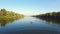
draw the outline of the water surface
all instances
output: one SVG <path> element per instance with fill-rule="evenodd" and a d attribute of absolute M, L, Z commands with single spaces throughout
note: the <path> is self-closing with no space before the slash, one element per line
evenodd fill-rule
<path fill-rule="evenodd" d="M 22 19 L 19 19 L 14 21 L 8 22 L 7 21 L 2 21 L 3 22 L 3 24 L 0 24 L 0 34 L 60 34 L 60 24 L 56 24 L 52 22 L 45 21 L 34 17 L 26 17 Z M 4 25 L 3 27 L 2 25 Z M 1 21 L 0 21 L 1 22 Z M 5 24 L 5 25 L 4 24 Z"/>

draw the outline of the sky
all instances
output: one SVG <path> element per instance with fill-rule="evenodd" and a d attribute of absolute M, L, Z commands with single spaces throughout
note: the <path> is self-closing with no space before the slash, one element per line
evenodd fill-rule
<path fill-rule="evenodd" d="M 32 15 L 41 14 L 49 12 L 55 12 L 60 11 L 60 0 L 0 0 L 0 9 L 5 8 L 6 10 L 13 11 L 17 13 L 23 14 L 26 15 Z"/>

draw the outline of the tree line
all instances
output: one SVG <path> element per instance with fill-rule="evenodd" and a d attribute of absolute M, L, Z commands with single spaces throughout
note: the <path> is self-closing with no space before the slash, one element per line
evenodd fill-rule
<path fill-rule="evenodd" d="M 25 17 L 24 16 L 23 14 L 19 14 L 12 11 L 8 11 L 5 9 L 1 9 L 0 12 L 0 19 L 4 19 L 7 18 L 5 19 L 11 18 L 9 19 L 13 18 L 11 19 L 15 18 L 14 19 Z"/>
<path fill-rule="evenodd" d="M 37 15 L 35 15 L 35 17 L 42 18 L 54 19 L 60 19 L 60 12 L 50 12 L 52 13 L 48 13 Z"/>

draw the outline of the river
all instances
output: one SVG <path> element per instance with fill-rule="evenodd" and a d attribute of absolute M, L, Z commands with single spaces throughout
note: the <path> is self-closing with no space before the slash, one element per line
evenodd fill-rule
<path fill-rule="evenodd" d="M 55 24 L 54 22 L 54 25 L 51 21 L 50 23 L 46 21 L 33 17 L 24 17 L 23 19 L 19 19 L 9 23 L 5 24 L 5 26 L 1 26 L 0 24 L 0 34 L 60 34 L 60 24 Z"/>

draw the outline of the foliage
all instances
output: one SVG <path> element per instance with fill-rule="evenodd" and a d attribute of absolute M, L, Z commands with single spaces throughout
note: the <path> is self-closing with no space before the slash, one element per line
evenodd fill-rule
<path fill-rule="evenodd" d="M 50 13 L 49 13 L 38 15 L 35 16 L 39 18 L 43 18 L 54 19 L 59 19 L 60 21 L 60 12 L 52 12 Z"/>
<path fill-rule="evenodd" d="M 0 18 L 20 18 L 24 16 L 24 15 L 16 13 L 11 11 L 7 11 L 6 9 L 1 9 L 0 12 Z"/>

